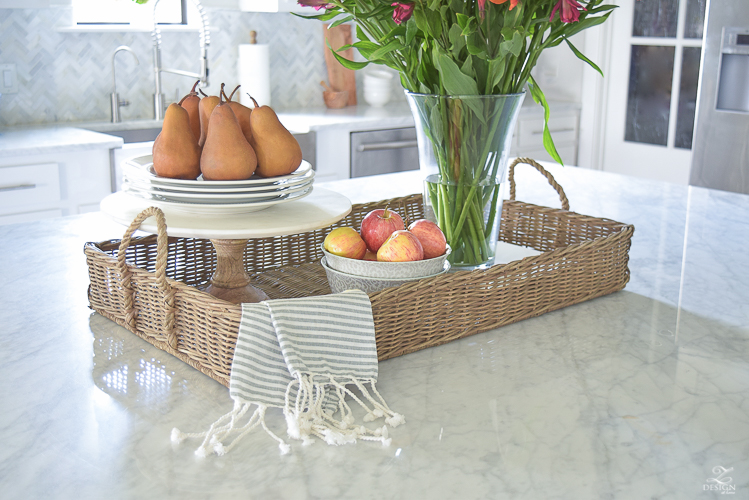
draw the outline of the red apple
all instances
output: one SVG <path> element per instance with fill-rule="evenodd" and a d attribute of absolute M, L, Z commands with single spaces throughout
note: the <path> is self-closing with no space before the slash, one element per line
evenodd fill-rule
<path fill-rule="evenodd" d="M 377 261 L 377 254 L 373 252 L 372 252 L 367 249 L 367 250 L 363 258 L 363 260 L 373 261 Z"/>
<path fill-rule="evenodd" d="M 366 244 L 359 234 L 352 227 L 342 227 L 332 230 L 326 237 L 323 244 L 325 249 L 332 254 L 339 256 L 355 259 L 362 259 L 367 251 Z"/>
<path fill-rule="evenodd" d="M 376 253 L 387 238 L 395 231 L 405 229 L 403 221 L 400 215 L 393 211 L 387 208 L 383 209 L 376 209 L 368 213 L 361 222 L 361 235 L 370 251 Z"/>
<path fill-rule="evenodd" d="M 422 246 L 417 237 L 413 234 L 406 230 L 397 230 L 382 244 L 377 253 L 377 261 L 396 262 L 417 261 L 424 259 L 424 254 Z"/>
<path fill-rule="evenodd" d="M 446 251 L 446 239 L 444 234 L 437 224 L 431 221 L 424 219 L 420 219 L 409 225 L 408 230 L 418 238 L 424 250 L 424 259 L 430 259 L 444 255 Z"/>

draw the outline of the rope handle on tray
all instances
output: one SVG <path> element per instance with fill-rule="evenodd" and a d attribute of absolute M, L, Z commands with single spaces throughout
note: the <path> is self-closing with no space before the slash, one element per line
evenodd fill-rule
<path fill-rule="evenodd" d="M 174 291 L 167 281 L 166 274 L 166 267 L 168 255 L 168 239 L 166 221 L 163 211 L 156 207 L 149 207 L 138 214 L 125 232 L 118 248 L 117 261 L 117 268 L 121 277 L 121 281 L 124 291 L 126 322 L 131 328 L 136 329 L 135 314 L 135 309 L 133 305 L 133 290 L 131 284 L 132 273 L 128 268 L 126 262 L 126 251 L 131 242 L 133 234 L 145 220 L 155 216 L 157 224 L 157 252 L 155 270 L 155 276 L 158 287 L 163 292 L 166 312 L 166 319 L 165 324 L 168 343 L 175 350 L 177 346 L 177 340 L 174 328 L 175 316 Z"/>
<path fill-rule="evenodd" d="M 514 178 L 514 169 L 517 164 L 521 163 L 525 163 L 532 166 L 547 178 L 548 182 L 557 191 L 563 210 L 569 210 L 569 202 L 563 189 L 555 180 L 553 176 L 534 160 L 529 158 L 521 157 L 515 159 L 509 168 L 508 177 L 510 185 L 510 200 L 515 200 L 516 192 L 516 186 Z"/>

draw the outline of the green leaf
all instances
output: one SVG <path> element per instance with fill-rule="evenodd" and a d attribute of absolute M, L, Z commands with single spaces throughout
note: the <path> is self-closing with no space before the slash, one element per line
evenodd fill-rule
<path fill-rule="evenodd" d="M 465 39 L 462 35 L 460 27 L 457 25 L 452 25 L 448 33 L 448 37 L 452 46 L 450 48 L 453 55 L 456 59 L 459 57 L 461 50 L 465 47 L 466 43 Z"/>
<path fill-rule="evenodd" d="M 543 144 L 546 150 L 551 156 L 555 160 L 560 164 L 564 165 L 562 160 L 556 149 L 548 127 L 548 123 L 550 115 L 550 110 L 548 104 L 542 91 L 535 81 L 533 77 L 529 75 L 528 87 L 535 102 L 542 104 L 544 111 L 544 119 Z"/>
<path fill-rule="evenodd" d="M 456 18 L 458 27 L 463 31 L 463 34 L 469 34 L 465 32 L 465 31 L 469 24 L 472 18 L 463 14 L 458 13 L 457 15 L 456 13 Z"/>
<path fill-rule="evenodd" d="M 412 16 L 406 23 L 406 45 L 409 46 L 411 45 L 418 31 L 418 28 L 415 20 Z"/>
<path fill-rule="evenodd" d="M 442 33 L 442 19 L 438 11 L 427 10 L 426 14 L 428 25 L 428 32 L 433 39 L 439 39 Z"/>
<path fill-rule="evenodd" d="M 602 77 L 604 76 L 602 70 L 593 62 L 589 59 L 576 48 L 569 40 L 565 38 L 566 42 L 575 55 L 580 59 L 585 62 L 598 72 Z"/>
<path fill-rule="evenodd" d="M 341 24 L 345 23 L 354 19 L 354 15 L 348 15 L 335 20 L 329 25 L 329 29 L 333 28 Z"/>
<path fill-rule="evenodd" d="M 524 37 L 519 31 L 515 31 L 511 39 L 504 42 L 500 43 L 500 56 L 504 57 L 509 53 L 513 53 L 513 56 L 518 57 L 523 45 Z"/>
<path fill-rule="evenodd" d="M 617 5 L 613 5 L 605 4 L 606 5 L 601 5 L 597 7 L 593 8 L 588 7 L 587 10 L 587 15 L 595 14 L 601 12 L 612 10 L 619 7 Z"/>
<path fill-rule="evenodd" d="M 596 17 L 588 18 L 583 19 L 575 23 L 565 24 L 564 36 L 569 37 L 591 27 L 599 25 L 605 22 L 613 11 L 608 11 L 605 15 Z"/>
<path fill-rule="evenodd" d="M 488 80 L 487 93 L 491 93 L 491 90 L 499 84 L 505 71 L 506 65 L 506 60 L 501 57 L 489 60 L 489 69 Z"/>
<path fill-rule="evenodd" d="M 428 22 L 425 11 L 418 2 L 415 7 L 412 18 L 421 32 L 428 34 L 429 32 Z"/>
<path fill-rule="evenodd" d="M 474 70 L 472 60 L 473 62 L 473 57 L 467 57 L 460 69 L 462 73 L 471 78 L 476 82 L 477 80 Z"/>
<path fill-rule="evenodd" d="M 359 62 L 351 61 L 345 58 L 332 49 L 328 41 L 326 39 L 326 45 L 331 51 L 333 55 L 339 63 L 348 69 L 355 70 L 359 70 L 364 68 L 369 65 L 369 61 L 363 62 Z"/>
<path fill-rule="evenodd" d="M 389 53 L 400 49 L 404 49 L 406 47 L 403 47 L 399 40 L 396 39 L 383 46 L 380 47 L 370 55 L 370 59 L 381 59 L 385 55 Z"/>
<path fill-rule="evenodd" d="M 479 93 L 477 86 L 476 81 L 462 73 L 460 69 L 455 62 L 450 59 L 447 55 L 440 53 L 438 57 L 440 75 L 447 94 L 458 95 L 478 95 Z"/>
<path fill-rule="evenodd" d="M 470 54 L 475 55 L 485 54 L 486 50 L 486 46 L 480 35 L 477 33 L 473 33 L 466 38 L 466 48 Z"/>

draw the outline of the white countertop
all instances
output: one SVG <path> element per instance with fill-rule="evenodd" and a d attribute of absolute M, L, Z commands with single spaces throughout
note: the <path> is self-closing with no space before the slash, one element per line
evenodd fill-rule
<path fill-rule="evenodd" d="M 123 142 L 121 138 L 97 132 L 71 127 L 46 127 L 42 128 L 35 128 L 0 131 L 0 157 L 29 155 L 98 149 L 110 149 L 122 147 Z"/>
<path fill-rule="evenodd" d="M 497 329 L 380 363 L 378 388 L 392 408 L 405 415 L 406 424 L 390 431 L 391 447 L 369 442 L 332 448 L 320 442 L 304 447 L 293 441 L 291 454 L 282 457 L 275 442 L 262 432 L 251 433 L 225 456 L 196 459 L 191 441 L 172 447 L 170 430 L 201 431 L 231 407 L 228 389 L 88 309 L 84 242 L 120 238 L 125 229 L 98 213 L 0 228 L 0 396 L 0 490 L 4 499 L 50 498 L 101 499 L 210 499 L 214 498 L 359 499 L 712 499 L 717 467 L 729 468 L 736 499 L 749 497 L 749 252 L 749 196 L 642 180 L 570 167 L 550 167 L 577 212 L 635 224 L 630 259 L 631 280 L 623 291 Z M 326 188 L 371 200 L 419 188 L 420 178 L 408 173 L 324 184 Z M 558 207 L 555 192 L 529 167 L 517 171 L 519 200 Z M 281 411 L 269 410 L 266 421 L 273 432 L 284 433 Z"/>

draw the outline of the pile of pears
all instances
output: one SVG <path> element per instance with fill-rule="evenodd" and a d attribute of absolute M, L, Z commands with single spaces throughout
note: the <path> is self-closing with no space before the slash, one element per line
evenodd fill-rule
<path fill-rule="evenodd" d="M 158 176 L 179 179 L 196 179 L 202 174 L 204 180 L 246 180 L 255 174 L 262 177 L 271 177 L 288 174 L 296 170 L 301 164 L 302 154 L 299 144 L 292 134 L 282 125 L 273 109 L 265 105 L 261 106 L 251 97 L 255 107 L 250 108 L 232 100 L 239 86 L 227 97 L 222 83 L 219 96 L 200 96 L 195 90 L 197 86 L 197 81 L 191 91 L 178 103 L 170 104 L 165 113 L 162 129 L 154 142 L 153 151 L 153 168 Z"/>

